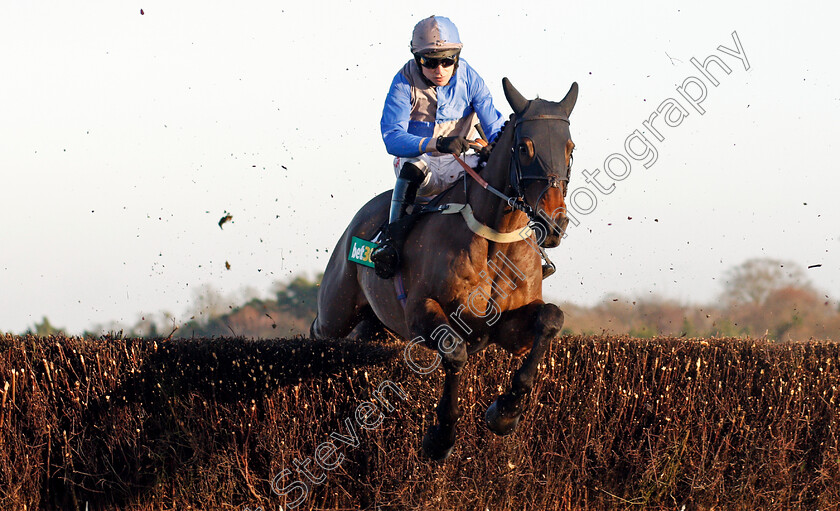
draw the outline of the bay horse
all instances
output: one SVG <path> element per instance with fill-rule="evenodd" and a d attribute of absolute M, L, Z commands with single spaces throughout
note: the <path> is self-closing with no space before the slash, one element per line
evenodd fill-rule
<path fill-rule="evenodd" d="M 326 267 L 317 300 L 317 314 L 309 332 L 314 339 L 345 337 L 354 332 L 360 337 L 387 331 L 412 342 L 405 351 L 407 363 L 412 363 L 409 347 L 420 344 L 437 352 L 435 358 L 445 371 L 443 394 L 435 411 L 439 422 L 428 429 L 422 443 L 426 456 L 439 461 L 449 456 L 455 444 L 457 420 L 462 416 L 458 397 L 461 374 L 469 356 L 493 343 L 516 356 L 528 353 L 513 377 L 511 388 L 496 399 L 484 415 L 487 427 L 499 436 L 512 433 L 518 426 L 539 365 L 551 342 L 559 336 L 565 317 L 558 306 L 542 301 L 542 249 L 558 246 L 568 223 L 565 201 L 573 147 L 569 129 L 569 116 L 576 102 L 579 87 L 574 82 L 562 101 L 527 100 L 504 78 L 503 91 L 514 113 L 497 140 L 479 180 L 464 178 L 464 187 L 459 184 L 442 193 L 440 204 L 455 204 L 461 214 L 426 213 L 420 217 L 406 239 L 400 273 L 402 287 L 376 276 L 373 269 L 347 260 L 354 236 L 369 241 L 388 218 L 391 191 L 373 198 L 359 210 L 339 240 Z M 473 229 L 467 223 L 462 204 L 471 205 Z"/>

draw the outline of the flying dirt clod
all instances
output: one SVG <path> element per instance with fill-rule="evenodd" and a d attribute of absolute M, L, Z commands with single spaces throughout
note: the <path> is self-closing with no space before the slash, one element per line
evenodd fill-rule
<path fill-rule="evenodd" d="M 223 230 L 223 225 L 227 222 L 232 220 L 232 215 L 228 213 L 225 210 L 225 215 L 219 220 L 218 224 L 221 230 L 222 228 Z"/>

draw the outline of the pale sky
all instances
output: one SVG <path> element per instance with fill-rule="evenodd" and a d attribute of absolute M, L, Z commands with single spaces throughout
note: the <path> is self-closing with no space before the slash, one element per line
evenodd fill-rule
<path fill-rule="evenodd" d="M 356 210 L 376 194 L 393 187 L 394 174 L 378 130 L 382 106 L 392 77 L 410 57 L 408 45 L 414 23 L 432 14 L 447 16 L 458 26 L 464 45 L 462 55 L 486 80 L 500 112 L 510 114 L 500 83 L 506 75 L 526 97 L 560 100 L 574 80 L 581 86 L 570 129 L 577 147 L 570 190 L 589 185 L 599 203 L 551 254 L 560 270 L 546 282 L 545 295 L 552 300 L 591 304 L 606 296 L 662 296 L 688 303 L 709 303 L 722 291 L 720 278 L 727 269 L 753 257 L 772 257 L 820 267 L 806 270 L 814 285 L 835 300 L 840 294 L 840 218 L 836 132 L 840 111 L 836 3 L 761 3 L 751 7 L 732 2 L 534 2 L 432 2 L 406 7 L 397 2 L 6 2 L 0 21 L 0 201 L 4 218 L 0 232 L 0 331 L 21 332 L 45 315 L 72 334 L 113 320 L 129 325 L 167 309 L 182 320 L 195 303 L 194 290 L 209 284 L 229 295 L 250 287 L 267 297 L 274 281 L 323 271 L 329 253 Z M 629 176 L 617 183 L 604 177 L 604 160 L 612 153 L 626 154 L 623 142 L 652 114 L 669 97 L 683 103 L 689 113 L 677 127 L 659 126 L 665 141 L 655 141 L 659 159 L 648 169 L 633 160 Z M 676 90 L 689 76 L 704 79 L 689 59 L 703 60 L 715 54 L 732 70 L 728 75 L 711 65 L 719 86 L 708 84 L 701 116 Z M 609 195 L 598 193 L 583 178 L 585 168 L 616 187 Z M 717 47 L 736 48 L 732 33 L 736 31 L 750 67 Z M 216 223 L 227 211 L 234 216 L 222 231 Z"/>

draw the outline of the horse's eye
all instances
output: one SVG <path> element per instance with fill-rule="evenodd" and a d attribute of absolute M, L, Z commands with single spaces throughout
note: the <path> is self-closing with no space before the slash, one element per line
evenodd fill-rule
<path fill-rule="evenodd" d="M 535 154 L 535 150 L 533 142 L 530 138 L 524 138 L 519 144 L 518 149 L 520 161 L 521 165 L 529 165 L 533 161 Z"/>

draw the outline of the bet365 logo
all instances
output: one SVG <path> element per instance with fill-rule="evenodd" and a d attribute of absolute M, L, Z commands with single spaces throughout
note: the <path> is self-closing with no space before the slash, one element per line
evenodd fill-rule
<path fill-rule="evenodd" d="M 371 247 L 365 246 L 355 246 L 351 248 L 353 252 L 352 257 L 353 259 L 357 259 L 361 261 L 370 261 L 370 255 L 372 251 Z"/>
<path fill-rule="evenodd" d="M 365 266 L 374 267 L 373 261 L 371 263 L 370 257 L 373 250 L 377 245 L 373 243 L 356 237 L 352 237 L 350 251 L 348 255 L 348 260 Z"/>

